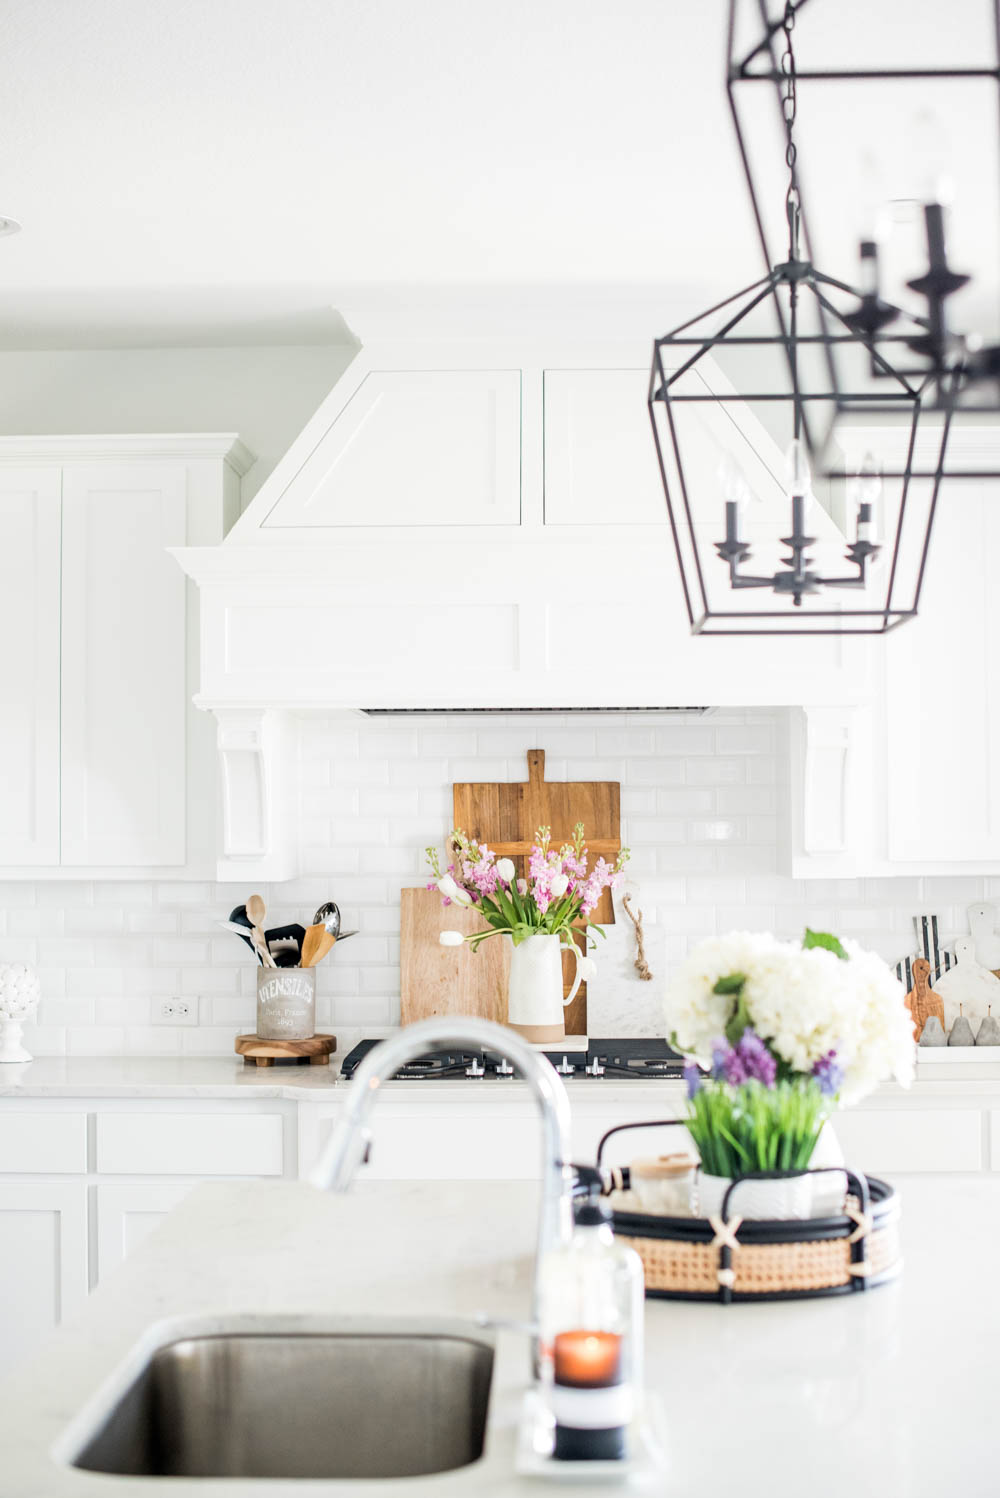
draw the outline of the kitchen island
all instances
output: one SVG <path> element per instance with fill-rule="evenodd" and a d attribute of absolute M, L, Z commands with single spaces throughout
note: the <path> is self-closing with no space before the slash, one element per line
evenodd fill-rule
<path fill-rule="evenodd" d="M 1000 1223 L 1000 1177 L 910 1177 L 903 1190 L 905 1274 L 894 1284 L 840 1298 L 753 1306 L 646 1302 L 647 1384 L 661 1408 L 667 1466 L 650 1491 L 681 1495 L 870 1495 L 917 1498 L 948 1492 L 984 1498 L 997 1492 L 994 1368 L 1000 1313 L 991 1278 Z M 340 1198 L 291 1182 L 210 1183 L 198 1188 L 5 1387 L 0 1402 L 0 1494 L 5 1498 L 150 1498 L 161 1490 L 182 1498 L 217 1490 L 198 1480 L 108 1476 L 74 1470 L 64 1464 L 81 1411 L 125 1382 L 121 1366 L 142 1340 L 168 1341 L 192 1329 L 262 1329 L 266 1319 L 468 1317 L 525 1318 L 529 1305 L 537 1188 L 524 1182 L 372 1182 Z M 513 1474 L 516 1426 L 530 1363 L 525 1334 L 501 1328 L 483 1460 L 452 1472 L 378 1485 L 377 1492 L 524 1495 L 539 1488 Z M 369 1481 L 316 1484 L 308 1490 L 355 1495 L 375 1491 Z M 286 1498 L 304 1485 L 289 1481 L 252 1483 L 254 1491 Z"/>

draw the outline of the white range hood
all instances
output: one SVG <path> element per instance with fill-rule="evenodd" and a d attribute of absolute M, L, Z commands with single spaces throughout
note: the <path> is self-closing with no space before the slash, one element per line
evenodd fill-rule
<path fill-rule="evenodd" d="M 306 711 L 625 708 L 689 709 L 720 705 L 845 705 L 864 694 L 868 657 L 864 642 L 839 639 L 692 639 L 688 628 L 645 403 L 649 344 L 539 345 L 504 340 L 367 346 L 356 358 L 221 545 L 177 550 L 176 557 L 201 591 L 201 680 L 197 703 L 217 717 L 226 815 L 223 874 L 259 868 L 274 878 L 287 871 L 280 852 L 282 765 L 291 716 Z M 756 522 L 763 537 L 784 533 L 783 454 L 749 411 L 737 424 L 705 405 L 705 420 L 719 420 L 757 499 Z M 705 452 L 697 501 L 709 535 L 718 530 L 722 507 L 718 477 Z M 843 539 L 822 512 L 817 524 L 825 539 Z"/>

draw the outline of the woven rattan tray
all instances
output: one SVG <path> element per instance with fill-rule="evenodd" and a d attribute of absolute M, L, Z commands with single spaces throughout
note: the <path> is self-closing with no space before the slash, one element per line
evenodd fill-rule
<path fill-rule="evenodd" d="M 622 1210 L 613 1211 L 615 1235 L 637 1251 L 643 1262 L 647 1297 L 721 1302 L 764 1301 L 865 1292 L 894 1278 L 900 1271 L 899 1199 L 891 1185 L 844 1167 L 849 1189 L 842 1214 L 806 1220 L 743 1220 L 739 1215 L 739 1182 L 730 1188 L 718 1218 L 673 1217 Z M 661 1126 L 646 1122 L 609 1130 L 598 1148 L 598 1169 L 606 1141 L 623 1128 Z M 787 1172 L 791 1176 L 830 1172 Z M 682 1123 L 672 1119 L 663 1126 Z"/>

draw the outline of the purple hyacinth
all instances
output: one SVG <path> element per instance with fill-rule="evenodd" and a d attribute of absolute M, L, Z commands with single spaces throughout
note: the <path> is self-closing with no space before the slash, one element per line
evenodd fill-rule
<path fill-rule="evenodd" d="M 751 1081 L 758 1081 L 769 1088 L 775 1085 L 777 1065 L 766 1044 L 751 1028 L 747 1027 L 737 1045 L 732 1047 L 722 1038 L 717 1039 L 712 1045 L 712 1078 L 718 1081 L 723 1081 L 732 1086 L 739 1086 Z"/>
<path fill-rule="evenodd" d="M 837 1058 L 837 1051 L 832 1049 L 813 1064 L 812 1073 L 824 1095 L 830 1097 L 836 1096 L 844 1082 L 844 1068 Z"/>
<path fill-rule="evenodd" d="M 692 1100 L 702 1085 L 702 1076 L 701 1069 L 695 1061 L 690 1061 L 685 1065 L 683 1074 L 686 1086 L 688 1100 Z"/>
<path fill-rule="evenodd" d="M 776 1080 L 777 1064 L 766 1044 L 751 1028 L 747 1027 L 736 1049 L 740 1057 L 746 1080 L 757 1080 L 769 1088 L 774 1086 Z"/>
<path fill-rule="evenodd" d="M 731 1049 L 723 1037 L 718 1037 L 712 1042 L 711 1055 L 711 1075 L 713 1080 L 720 1081 L 728 1080 L 727 1073 L 727 1064 L 731 1053 Z"/>

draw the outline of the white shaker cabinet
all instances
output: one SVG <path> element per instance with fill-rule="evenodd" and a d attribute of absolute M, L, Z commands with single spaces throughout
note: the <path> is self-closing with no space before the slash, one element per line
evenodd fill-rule
<path fill-rule="evenodd" d="M 61 841 L 63 866 L 95 864 L 180 865 L 185 861 L 185 582 L 166 548 L 184 544 L 186 533 L 186 475 L 181 464 L 110 465 L 66 469 L 63 476 Z"/>
<path fill-rule="evenodd" d="M 917 617 L 877 642 L 875 689 L 868 704 L 790 712 L 790 762 L 793 808 L 805 808 L 790 819 L 791 872 L 799 877 L 824 877 L 1000 873 L 1000 599 L 992 578 L 993 559 L 1000 555 L 1000 480 L 951 476 L 941 486 Z M 999 472 L 1000 427 L 957 427 L 948 443 L 950 471 Z M 899 429 L 867 428 L 863 443 L 845 447 L 849 466 L 860 462 L 867 444 L 887 462 L 896 456 Z M 916 467 L 927 467 L 928 444 L 916 451 Z"/>
<path fill-rule="evenodd" d="M 45 466 L 32 468 L 13 467 L 0 474 L 0 634 L 4 642 L 4 667 L 0 675 L 0 844 L 2 861 L 35 866 L 59 863 L 60 634 L 60 472 Z"/>
<path fill-rule="evenodd" d="M 920 616 L 887 642 L 886 669 L 887 834 L 889 858 L 898 862 L 974 860 L 1000 866 L 1000 601 L 991 567 L 1000 554 L 1000 483 L 969 479 L 945 484 L 936 515 Z"/>
<path fill-rule="evenodd" d="M 107 1278 L 193 1189 L 192 1183 L 156 1182 L 131 1183 L 123 1185 L 98 1185 L 95 1190 L 96 1224 L 96 1263 L 91 1266 L 94 1283 Z"/>
<path fill-rule="evenodd" d="M 212 727 L 190 702 L 198 684 L 197 601 L 168 548 L 219 542 L 239 513 L 239 480 L 253 458 L 232 435 L 0 438 L 0 613 L 8 653 L 0 684 L 0 877 L 147 876 L 153 871 L 202 878 L 215 867 L 215 749 Z"/>
<path fill-rule="evenodd" d="M 38 1339 L 85 1302 L 88 1291 L 87 1260 L 87 1196 L 84 1182 L 30 1182 L 0 1181 L 0 1285 L 4 1286 L 2 1326 L 0 1333 L 0 1378 L 13 1369 L 18 1361 L 34 1349 Z"/>

